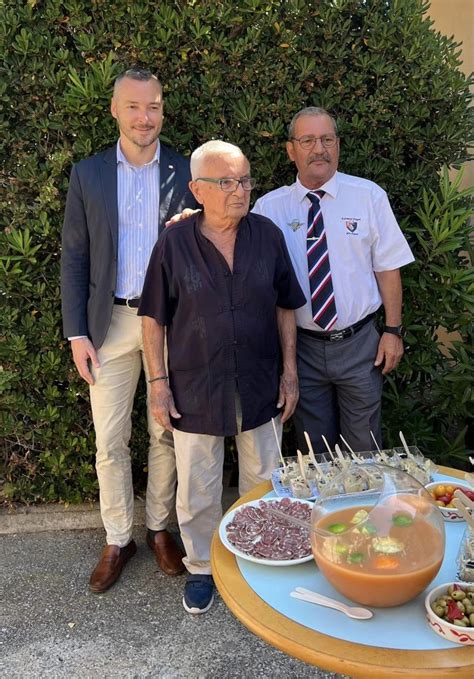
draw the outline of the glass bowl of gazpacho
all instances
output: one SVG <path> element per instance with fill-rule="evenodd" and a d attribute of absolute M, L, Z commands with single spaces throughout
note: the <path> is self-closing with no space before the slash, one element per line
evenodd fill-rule
<path fill-rule="evenodd" d="M 375 607 L 387 607 L 400 605 L 414 598 L 428 586 L 440 569 L 444 554 L 445 540 L 444 521 L 432 497 L 419 481 L 404 471 L 383 465 L 369 463 L 352 465 L 329 481 L 315 502 L 312 514 L 311 542 L 314 557 L 320 570 L 334 588 L 354 602 Z"/>

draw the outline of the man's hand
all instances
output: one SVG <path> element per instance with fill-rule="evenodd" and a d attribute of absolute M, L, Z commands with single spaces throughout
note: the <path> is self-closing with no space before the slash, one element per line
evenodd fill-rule
<path fill-rule="evenodd" d="M 404 353 L 403 342 L 402 338 L 389 333 L 383 333 L 379 342 L 377 355 L 374 364 L 376 366 L 380 366 L 384 361 L 384 366 L 382 370 L 382 374 L 387 374 L 397 367 Z"/>
<path fill-rule="evenodd" d="M 170 420 L 170 416 L 179 419 L 181 416 L 176 409 L 172 393 L 166 380 L 155 382 L 151 384 L 150 404 L 151 412 L 155 420 L 168 431 L 172 432 L 173 428 Z"/>
<path fill-rule="evenodd" d="M 299 397 L 298 380 L 296 372 L 286 371 L 281 375 L 279 389 L 279 396 L 277 406 L 279 408 L 285 407 L 284 408 L 281 414 L 281 420 L 282 424 L 290 418 L 294 411 Z"/>
<path fill-rule="evenodd" d="M 71 348 L 74 362 L 80 376 L 90 385 L 94 385 L 95 381 L 89 369 L 88 361 L 90 360 L 92 364 L 95 368 L 99 368 L 100 366 L 96 351 L 90 340 L 85 337 L 71 340 Z"/>
<path fill-rule="evenodd" d="M 201 210 L 199 209 L 184 208 L 184 210 L 180 213 L 176 214 L 170 218 L 166 223 L 165 221 L 165 227 L 168 227 L 175 223 L 192 216 L 194 214 L 201 212 Z"/>

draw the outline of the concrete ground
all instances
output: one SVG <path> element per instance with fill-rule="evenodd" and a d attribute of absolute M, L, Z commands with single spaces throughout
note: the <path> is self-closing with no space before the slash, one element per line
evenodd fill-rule
<path fill-rule="evenodd" d="M 15 534 L 15 518 L 0 513 L 0 677 L 27 679 L 49 678 L 92 679 L 157 677 L 187 679 L 209 678 L 230 679 L 272 679 L 277 677 L 335 679 L 341 676 L 326 672 L 289 657 L 268 645 L 250 632 L 231 614 L 218 595 L 212 610 L 201 616 L 192 616 L 184 611 L 181 603 L 185 577 L 170 578 L 160 572 L 145 542 L 145 528 L 136 525 L 134 534 L 138 547 L 137 555 L 128 563 L 119 581 L 106 593 L 97 596 L 88 591 L 88 579 L 104 543 L 103 529 L 77 527 L 91 523 L 77 518 L 75 529 L 55 530 L 53 526 L 64 527 L 63 513 L 56 511 L 56 520 L 49 515 L 45 531 L 38 527 L 37 511 L 32 510 L 30 517 L 35 532 L 27 532 L 24 515 L 18 515 Z"/>

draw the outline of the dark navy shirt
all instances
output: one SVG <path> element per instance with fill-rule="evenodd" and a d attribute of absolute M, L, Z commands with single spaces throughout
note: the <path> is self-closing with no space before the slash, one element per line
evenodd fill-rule
<path fill-rule="evenodd" d="M 198 214 L 171 226 L 161 234 L 152 253 L 141 298 L 139 313 L 153 318 L 167 329 L 169 382 L 180 418 L 171 421 L 178 430 L 219 436 L 236 435 L 235 396 L 239 392 L 242 408 L 242 431 L 253 429 L 267 422 L 278 413 L 279 367 L 280 348 L 277 322 L 276 307 L 295 309 L 305 304 L 305 298 L 296 279 L 282 233 L 271 221 L 264 217 L 249 213 L 239 224 L 235 243 L 233 272 L 217 248 L 201 233 Z"/>

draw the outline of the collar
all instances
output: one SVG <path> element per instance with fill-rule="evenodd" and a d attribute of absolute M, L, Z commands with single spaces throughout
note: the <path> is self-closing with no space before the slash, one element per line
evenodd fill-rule
<path fill-rule="evenodd" d="M 337 194 L 339 181 L 338 180 L 338 174 L 337 170 L 336 172 L 327 182 L 320 186 L 317 190 L 324 190 L 326 194 L 329 194 L 332 198 L 336 198 Z M 295 189 L 298 201 L 301 202 L 306 199 L 307 201 L 307 194 L 310 190 L 301 183 L 301 182 L 298 176 L 295 183 Z"/>
<path fill-rule="evenodd" d="M 127 159 L 123 153 L 121 148 L 120 141 L 117 141 L 116 150 L 117 164 L 122 163 L 134 167 Z M 144 167 L 148 166 L 156 162 L 159 164 L 160 158 L 160 142 L 158 138 L 157 147 L 154 156 L 151 161 L 150 161 L 143 166 Z"/>

